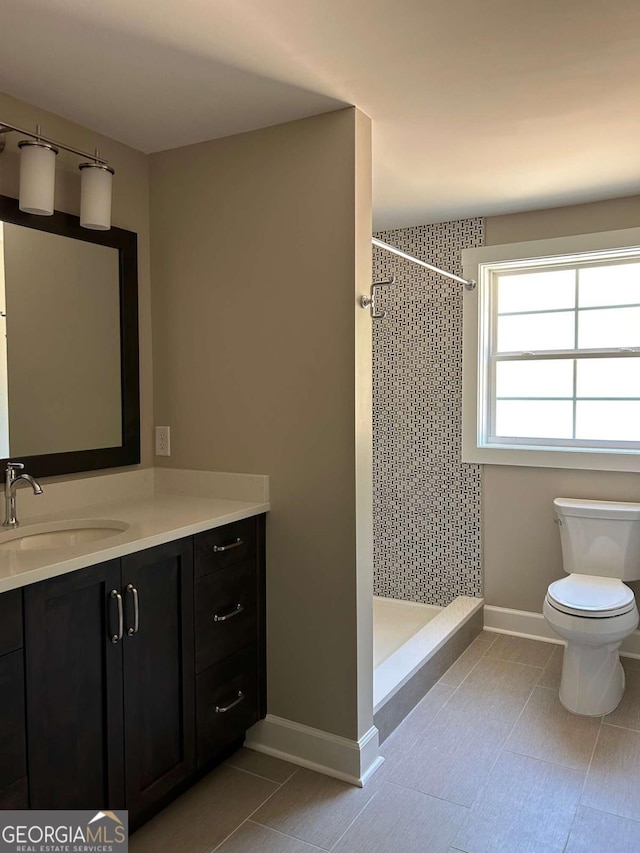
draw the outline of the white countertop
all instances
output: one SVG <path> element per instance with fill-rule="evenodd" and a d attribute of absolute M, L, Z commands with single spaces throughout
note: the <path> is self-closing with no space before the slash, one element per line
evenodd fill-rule
<path fill-rule="evenodd" d="M 62 520 L 71 522 L 81 519 L 113 520 L 129 525 L 126 530 L 104 539 L 79 545 L 45 550 L 0 550 L 0 593 L 122 556 L 266 512 L 270 509 L 268 501 L 244 501 L 207 497 L 193 497 L 181 495 L 156 494 L 122 500 L 113 500 L 25 519 L 18 530 L 26 535 L 31 525 Z"/>

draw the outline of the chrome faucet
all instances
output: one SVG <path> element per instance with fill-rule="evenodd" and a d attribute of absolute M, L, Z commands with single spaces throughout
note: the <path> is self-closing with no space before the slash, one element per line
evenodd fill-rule
<path fill-rule="evenodd" d="M 19 524 L 16 515 L 16 494 L 17 486 L 22 482 L 28 483 L 32 488 L 35 495 L 39 495 L 44 492 L 37 480 L 27 473 L 16 473 L 24 470 L 24 464 L 17 462 L 8 462 L 5 475 L 5 502 L 6 506 L 5 519 L 3 523 L 3 527 L 16 528 Z"/>

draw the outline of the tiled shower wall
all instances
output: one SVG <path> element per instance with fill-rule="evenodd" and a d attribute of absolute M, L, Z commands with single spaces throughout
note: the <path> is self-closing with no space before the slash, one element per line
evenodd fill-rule
<path fill-rule="evenodd" d="M 379 307 L 388 311 L 387 320 L 373 320 L 374 547 L 374 594 L 383 596 L 446 606 L 458 595 L 482 595 L 481 556 L 481 466 L 461 463 L 462 409 L 462 314 L 463 286 L 374 247 L 374 282 L 397 276 L 397 284 L 380 292 Z M 483 245 L 484 219 L 477 218 L 382 232 L 376 237 L 449 271 L 462 275 L 461 250 Z"/>

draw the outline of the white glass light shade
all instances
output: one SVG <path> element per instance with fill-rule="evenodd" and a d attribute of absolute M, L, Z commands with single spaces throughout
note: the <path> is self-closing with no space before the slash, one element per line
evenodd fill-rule
<path fill-rule="evenodd" d="M 38 215 L 52 215 L 54 211 L 55 169 L 55 161 L 58 150 L 52 146 L 41 142 L 24 140 L 19 143 L 20 153 L 20 178 L 19 207 L 21 211 Z"/>
<path fill-rule="evenodd" d="M 95 230 L 109 230 L 111 226 L 112 182 L 114 170 L 108 166 L 97 163 L 84 163 L 79 166 L 81 173 L 81 200 L 80 223 L 82 227 Z"/>

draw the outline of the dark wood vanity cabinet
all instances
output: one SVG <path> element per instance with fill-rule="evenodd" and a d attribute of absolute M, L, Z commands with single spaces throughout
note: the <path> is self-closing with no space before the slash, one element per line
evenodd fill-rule
<path fill-rule="evenodd" d="M 0 690 L 12 700 L 0 704 L 0 808 L 64 809 L 127 808 L 134 829 L 241 742 L 248 727 L 265 715 L 264 516 L 258 516 L 25 587 L 0 596 Z M 24 668 L 22 644 L 22 597 L 24 593 Z"/>
<path fill-rule="evenodd" d="M 0 809 L 24 809 L 28 807 L 25 712 L 22 613 L 22 590 L 14 590 L 0 597 Z"/>

